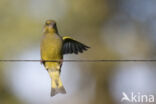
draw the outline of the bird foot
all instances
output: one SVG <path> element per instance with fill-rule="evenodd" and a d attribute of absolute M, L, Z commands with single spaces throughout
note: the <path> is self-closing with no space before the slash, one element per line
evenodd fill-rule
<path fill-rule="evenodd" d="M 42 64 L 45 62 L 41 59 L 40 62 Z"/>
<path fill-rule="evenodd" d="M 63 59 L 60 59 L 60 64 L 62 64 L 63 63 Z"/>

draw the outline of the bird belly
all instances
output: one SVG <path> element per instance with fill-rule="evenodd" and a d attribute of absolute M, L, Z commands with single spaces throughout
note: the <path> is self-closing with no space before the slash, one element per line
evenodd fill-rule
<path fill-rule="evenodd" d="M 42 60 L 58 60 L 62 59 L 62 53 L 61 55 L 62 45 L 62 41 L 60 37 L 56 35 L 46 35 L 45 37 L 44 35 L 41 45 L 41 56 Z M 46 69 L 59 69 L 60 67 L 60 63 L 56 62 L 45 62 L 45 65 Z"/>

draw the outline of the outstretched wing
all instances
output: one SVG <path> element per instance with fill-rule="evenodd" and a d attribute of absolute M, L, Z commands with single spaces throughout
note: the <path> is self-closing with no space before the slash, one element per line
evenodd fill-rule
<path fill-rule="evenodd" d="M 83 53 L 81 52 L 88 50 L 86 49 L 91 48 L 75 40 L 70 37 L 65 36 L 64 38 L 63 36 L 63 43 L 62 54 L 70 54 L 75 53 L 73 54 Z"/>

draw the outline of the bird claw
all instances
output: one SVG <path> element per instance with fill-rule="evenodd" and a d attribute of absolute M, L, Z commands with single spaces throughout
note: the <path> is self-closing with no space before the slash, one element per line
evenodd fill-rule
<path fill-rule="evenodd" d="M 42 60 L 40 60 L 40 63 L 43 64 L 45 62 Z"/>
<path fill-rule="evenodd" d="M 60 64 L 62 64 L 63 63 L 63 59 L 60 59 Z"/>

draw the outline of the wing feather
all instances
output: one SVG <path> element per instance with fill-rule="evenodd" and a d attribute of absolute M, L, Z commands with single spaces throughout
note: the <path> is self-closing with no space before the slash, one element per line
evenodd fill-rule
<path fill-rule="evenodd" d="M 73 54 L 83 53 L 83 51 L 85 51 L 89 48 L 91 48 L 87 46 L 82 43 L 79 42 L 69 37 L 63 37 L 63 41 L 62 54 L 70 54 L 75 53 Z"/>
<path fill-rule="evenodd" d="M 75 50 L 75 54 L 78 54 L 79 50 L 77 47 L 78 44 L 74 43 Z"/>
<path fill-rule="evenodd" d="M 83 48 L 81 46 L 79 42 L 78 47 L 81 54 L 83 52 Z"/>

